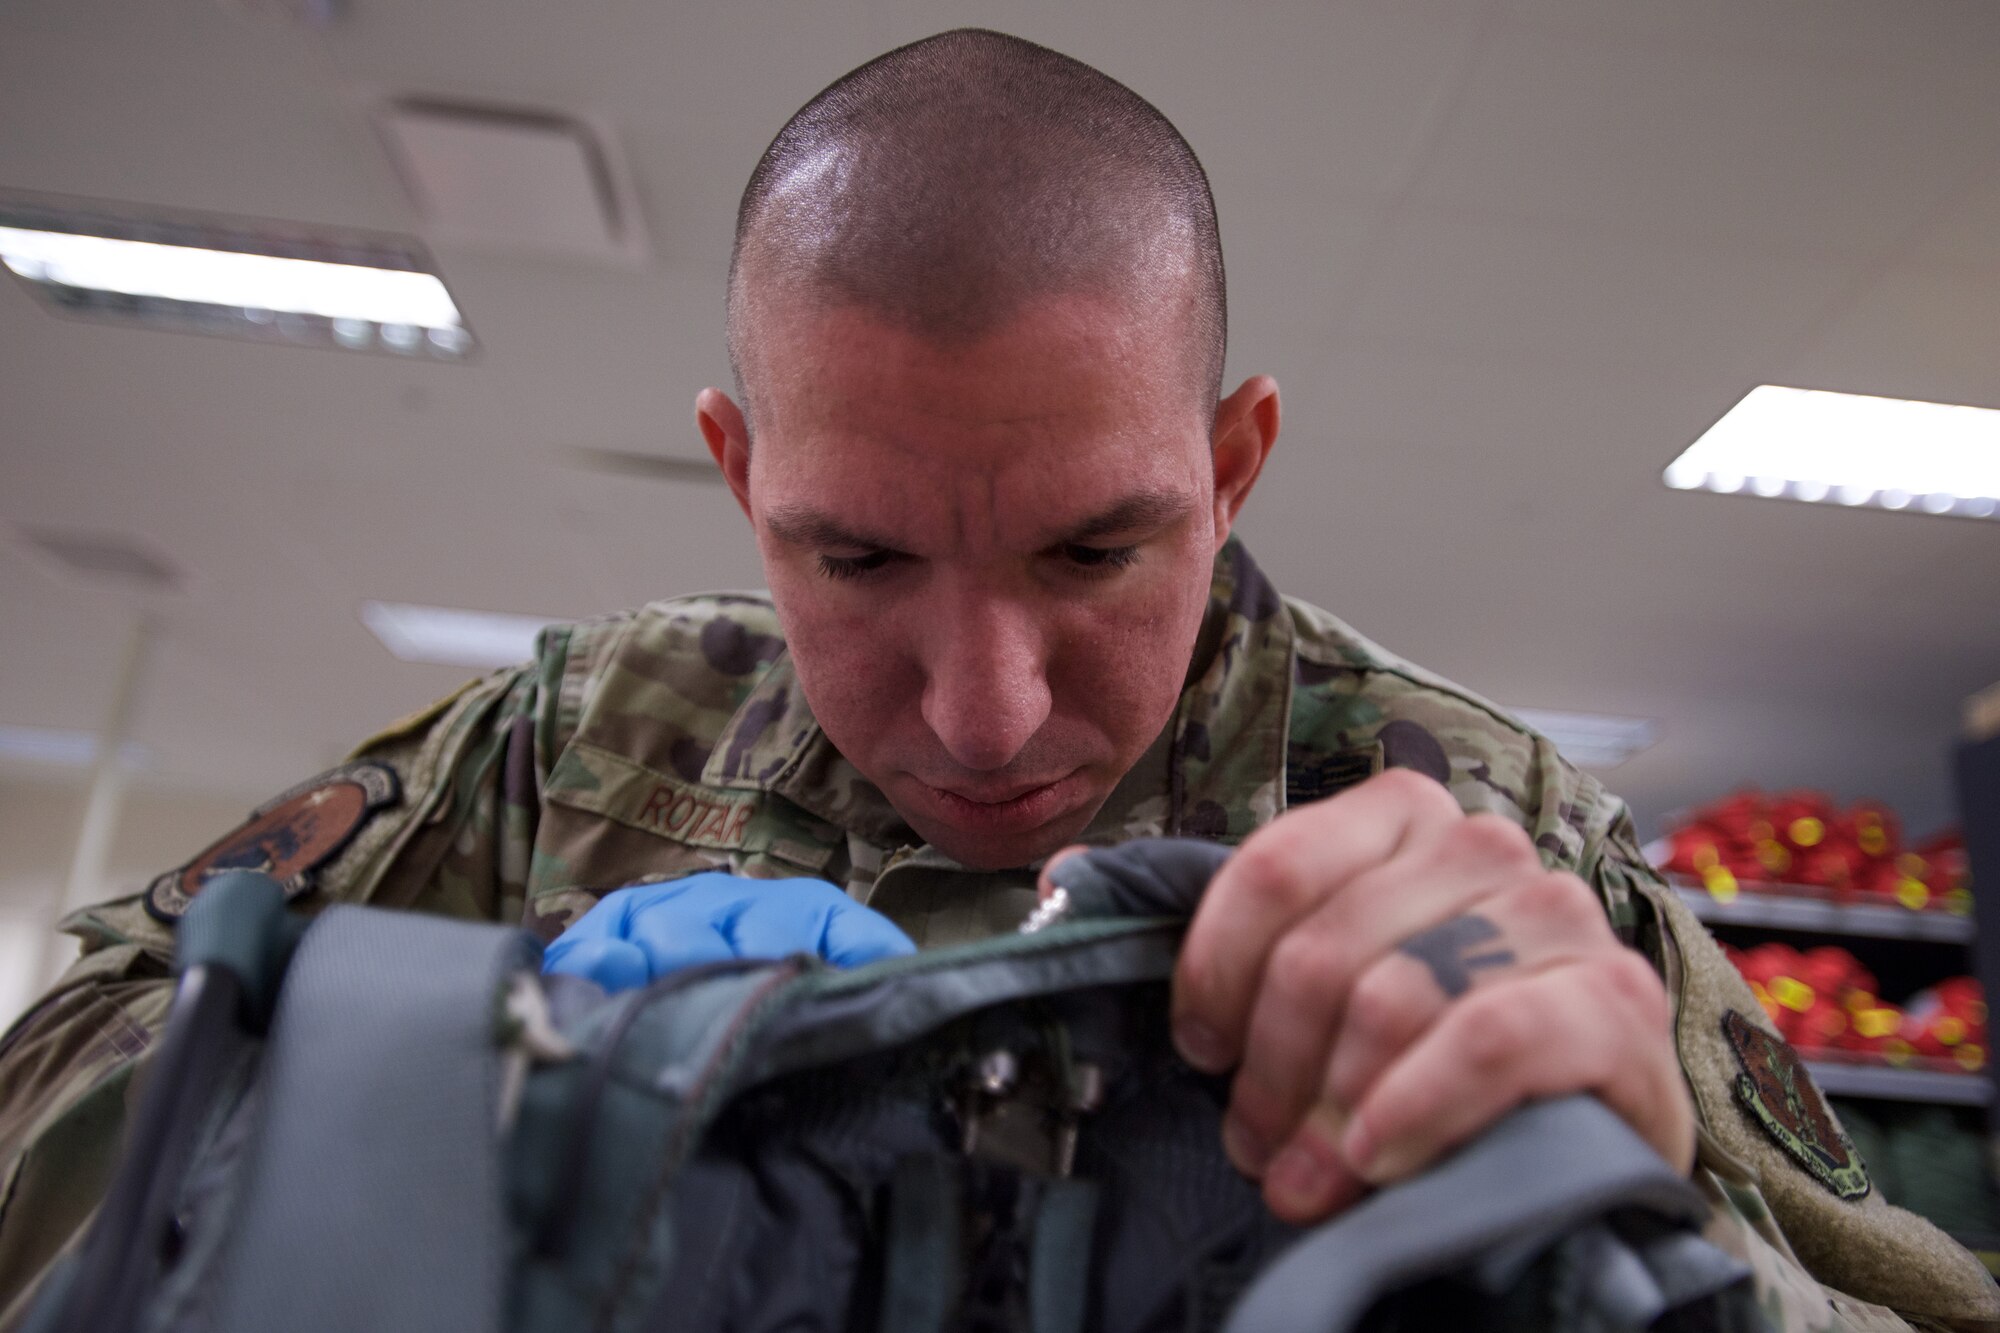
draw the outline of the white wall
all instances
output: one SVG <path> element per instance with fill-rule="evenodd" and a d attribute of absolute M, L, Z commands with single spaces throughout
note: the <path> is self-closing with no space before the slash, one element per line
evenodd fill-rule
<path fill-rule="evenodd" d="M 75 941 L 63 935 L 50 974 L 40 972 L 44 942 L 52 933 L 82 814 L 85 790 L 80 778 L 0 774 L 0 1029 L 10 1023 L 76 955 Z M 157 791 L 138 786 L 127 791 L 111 853 L 102 898 L 135 891 L 156 874 L 184 863 L 220 834 L 241 823 L 257 799 Z"/>

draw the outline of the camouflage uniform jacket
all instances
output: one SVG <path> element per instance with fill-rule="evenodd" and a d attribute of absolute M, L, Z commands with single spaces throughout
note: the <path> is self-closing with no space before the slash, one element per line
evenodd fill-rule
<path fill-rule="evenodd" d="M 823 876 L 891 916 L 921 944 L 942 944 L 1014 927 L 1033 903 L 1033 872 L 971 873 L 918 842 L 886 800 L 832 747 L 811 716 L 766 598 L 709 594 L 546 631 L 533 663 L 484 678 L 377 736 L 355 753 L 381 808 L 343 807 L 347 839 L 294 881 L 302 909 L 339 899 L 522 924 L 549 940 L 612 888 L 717 867 L 756 877 Z M 1175 717 L 1098 813 L 1085 841 L 1180 833 L 1236 842 L 1289 807 L 1330 795 L 1388 765 L 1415 768 L 1446 784 L 1466 809 L 1498 812 L 1527 828 L 1548 865 L 1575 872 L 1596 888 L 1621 936 L 1652 954 L 1678 1000 L 1681 1050 L 1703 1123 L 1697 1179 L 1716 1206 L 1715 1237 L 1753 1264 L 1776 1327 L 1905 1327 L 1876 1301 L 1920 1320 L 1968 1324 L 1995 1314 L 1991 1285 L 1970 1255 L 1872 1193 L 1847 1200 L 1822 1187 L 1756 1123 L 1731 1089 L 1741 1065 L 1722 1056 L 1721 1014 L 1734 1010 L 1764 1031 L 1761 1011 L 1707 938 L 1646 868 L 1622 803 L 1495 707 L 1386 653 L 1317 608 L 1280 598 L 1235 541 L 1218 558 L 1209 612 Z M 133 1080 L 169 1003 L 170 920 L 212 854 L 184 874 L 163 876 L 149 892 L 80 911 L 64 925 L 83 940 L 83 956 L 0 1047 L 0 1327 L 19 1319 L 21 1294 L 80 1232 L 108 1179 Z M 1819 1136 L 1838 1154 L 1837 1127 Z"/>

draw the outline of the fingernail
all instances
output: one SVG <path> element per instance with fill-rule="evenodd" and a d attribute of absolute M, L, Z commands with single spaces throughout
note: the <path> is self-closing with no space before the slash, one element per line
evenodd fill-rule
<path fill-rule="evenodd" d="M 1096 915 L 1103 911 L 1114 887 L 1086 853 L 1089 849 L 1081 847 L 1067 853 L 1058 852 L 1044 868 L 1043 877 L 1049 885 L 1067 891 L 1071 899 L 1073 913 L 1077 915 Z"/>
<path fill-rule="evenodd" d="M 1294 1143 L 1282 1150 L 1272 1161 L 1264 1177 L 1265 1188 L 1276 1204 L 1288 1213 L 1312 1213 L 1322 1207 L 1336 1179 L 1334 1169 L 1312 1150 Z"/>
<path fill-rule="evenodd" d="M 1187 1062 L 1203 1072 L 1218 1073 L 1227 1068 L 1230 1062 L 1228 1049 L 1220 1035 L 1204 1024 L 1192 1019 L 1180 1019 L 1173 1024 L 1173 1034 L 1176 1047 Z"/>
<path fill-rule="evenodd" d="M 1089 850 L 1087 846 L 1080 844 L 1073 844 L 1060 849 L 1051 855 L 1044 864 L 1044 874 L 1059 887 L 1063 886 L 1058 867 Z"/>
<path fill-rule="evenodd" d="M 1222 1137 L 1225 1153 L 1236 1167 L 1246 1175 L 1256 1177 L 1262 1174 L 1270 1151 L 1262 1139 L 1247 1127 L 1235 1115 L 1226 1115 L 1222 1128 Z"/>

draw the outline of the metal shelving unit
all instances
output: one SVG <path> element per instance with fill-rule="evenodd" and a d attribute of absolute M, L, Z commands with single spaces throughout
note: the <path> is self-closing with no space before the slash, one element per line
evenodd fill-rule
<path fill-rule="evenodd" d="M 1675 892 L 1694 914 L 1705 923 L 1968 945 L 1976 938 L 1973 918 L 1942 911 L 1917 911 L 1877 904 L 1839 904 L 1810 897 L 1744 892 L 1724 903 L 1701 888 L 1675 883 Z"/>
<path fill-rule="evenodd" d="M 1994 1087 L 1984 1074 L 1910 1069 L 1881 1066 L 1807 1061 L 1806 1065 L 1819 1089 L 1832 1096 L 1849 1096 L 1958 1105 L 1987 1106 L 1994 1098 Z"/>
<path fill-rule="evenodd" d="M 2000 735 L 1975 719 L 1976 705 L 1968 708 L 1968 724 L 1975 732 L 1957 746 L 1954 765 L 1958 802 L 1975 891 L 1984 883 L 1990 901 L 2000 883 Z M 1973 952 L 1975 968 L 1988 997 L 2000 997 L 2000 930 L 1990 930 L 1975 941 Z M 1989 1065 L 1988 1077 L 2000 1081 L 2000 1071 Z M 1984 696 L 1990 709 L 1995 695 L 1991 690 Z"/>

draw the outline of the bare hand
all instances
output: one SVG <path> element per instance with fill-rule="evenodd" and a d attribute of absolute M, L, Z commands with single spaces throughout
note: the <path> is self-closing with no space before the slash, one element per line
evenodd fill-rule
<path fill-rule="evenodd" d="M 1525 1100 L 1582 1091 L 1596 1094 L 1680 1170 L 1693 1161 L 1693 1115 L 1670 1034 L 1666 990 L 1646 958 L 1618 942 L 1594 893 L 1576 876 L 1546 870 L 1523 829 L 1495 815 L 1465 816 L 1445 788 L 1426 777 L 1394 769 L 1329 800 L 1295 809 L 1251 836 L 1215 876 L 1186 938 L 1174 982 L 1174 1039 L 1189 1062 L 1212 1073 L 1237 1067 L 1224 1128 L 1224 1148 L 1239 1168 L 1262 1181 L 1267 1205 L 1288 1222 L 1313 1222 L 1349 1204 L 1365 1189 L 1415 1173 Z"/>

